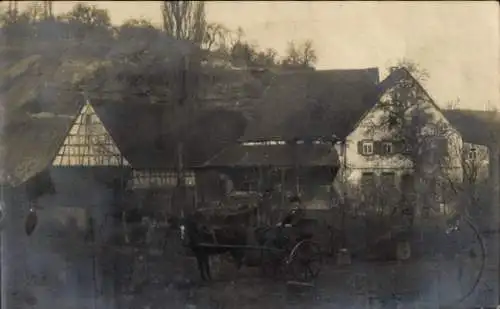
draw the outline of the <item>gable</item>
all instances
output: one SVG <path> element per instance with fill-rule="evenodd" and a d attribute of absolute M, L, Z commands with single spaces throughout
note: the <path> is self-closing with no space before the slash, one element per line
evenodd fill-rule
<path fill-rule="evenodd" d="M 421 129 L 426 129 L 428 124 L 437 124 L 446 126 L 448 131 L 457 132 L 446 118 L 442 111 L 425 89 L 406 69 L 401 68 L 392 72 L 385 80 L 380 83 L 378 88 L 377 103 L 367 111 L 359 120 L 355 128 L 348 138 L 353 140 L 354 136 L 383 137 L 382 135 L 389 133 L 386 127 L 380 123 L 387 123 L 391 106 L 396 106 L 393 111 L 402 112 L 403 110 L 406 117 L 422 116 L 426 119 L 421 125 Z M 394 117 L 397 118 L 401 117 L 401 115 Z"/>
<path fill-rule="evenodd" d="M 128 162 L 121 154 L 114 140 L 96 113 L 93 107 L 87 102 L 82 108 L 75 120 L 57 153 L 56 158 L 52 161 L 53 166 L 129 166 Z"/>

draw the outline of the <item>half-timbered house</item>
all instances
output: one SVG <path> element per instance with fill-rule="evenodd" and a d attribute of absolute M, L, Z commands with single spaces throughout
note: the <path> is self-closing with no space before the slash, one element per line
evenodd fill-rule
<path fill-rule="evenodd" d="M 239 113 L 220 110 L 205 111 L 194 117 L 191 127 L 182 127 L 177 129 L 188 133 L 184 142 L 184 154 L 182 158 L 178 157 L 176 145 L 181 141 L 179 131 L 165 133 L 162 123 L 166 109 L 164 105 L 150 104 L 92 102 L 87 101 L 82 107 L 57 153 L 52 163 L 53 168 L 60 169 L 77 168 L 117 169 L 111 178 L 106 181 L 119 185 L 118 191 L 122 194 L 126 191 L 135 193 L 136 201 L 145 205 L 152 204 L 164 211 L 169 212 L 173 211 L 172 206 L 173 189 L 178 186 L 180 180 L 183 187 L 191 188 L 192 198 L 196 198 L 196 178 L 194 169 L 227 144 L 239 136 L 245 121 Z M 184 165 L 179 176 L 179 164 Z"/>
<path fill-rule="evenodd" d="M 39 265 L 37 261 L 49 261 L 56 252 L 70 261 L 78 258 L 66 256 L 72 249 L 81 248 L 89 234 L 95 243 L 102 243 L 112 237 L 119 226 L 111 221 L 113 214 L 128 207 L 142 208 L 150 211 L 167 212 L 177 211 L 172 207 L 179 179 L 184 182 L 185 195 L 194 200 L 197 194 L 195 168 L 240 136 L 246 120 L 237 112 L 215 110 L 203 111 L 193 118 L 194 126 L 178 128 L 185 131 L 183 167 L 184 174 L 178 175 L 178 161 L 176 149 L 180 134 L 176 131 L 164 133 L 160 128 L 165 106 L 152 104 L 116 103 L 86 101 L 75 107 L 74 113 L 68 115 L 41 113 L 32 116 L 25 121 L 6 129 L 3 135 L 3 179 L 14 191 L 8 190 L 4 198 L 10 206 L 8 210 L 9 216 L 16 216 L 16 223 L 8 226 L 10 238 L 3 243 L 10 248 L 18 244 L 30 241 L 32 245 L 13 250 L 27 259 L 25 264 L 15 264 L 33 267 L 33 273 L 43 276 L 39 271 L 51 271 L 55 274 L 62 271 Z M 68 271 L 93 287 L 92 277 L 101 270 L 92 271 L 93 262 L 88 260 Z M 29 238 L 24 234 L 22 219 L 31 208 L 36 209 L 39 223 L 34 234 Z M 79 288 L 68 283 L 60 291 L 82 291 L 88 288 Z M 61 238 L 47 236 L 54 234 L 55 229 L 66 234 Z M 68 231 L 73 231 L 77 238 L 70 241 Z M 67 265 L 67 261 L 59 261 L 58 266 Z M 48 244 L 49 238 L 52 243 L 58 238 L 58 243 Z M 109 285 L 97 288 L 112 289 Z M 28 252 L 38 252 L 34 256 Z"/>

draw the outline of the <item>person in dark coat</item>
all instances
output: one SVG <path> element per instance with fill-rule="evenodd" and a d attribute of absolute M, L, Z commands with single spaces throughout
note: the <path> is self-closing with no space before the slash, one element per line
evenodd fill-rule
<path fill-rule="evenodd" d="M 291 209 L 291 210 L 285 217 L 279 225 L 280 226 L 292 226 L 298 222 L 303 216 L 303 212 L 300 198 L 298 196 L 294 196 L 290 198 L 290 203 L 292 204 Z"/>

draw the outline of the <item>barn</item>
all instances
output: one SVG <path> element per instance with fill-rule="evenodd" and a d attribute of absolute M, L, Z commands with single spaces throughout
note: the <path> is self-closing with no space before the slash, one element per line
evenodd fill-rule
<path fill-rule="evenodd" d="M 193 116 L 194 127 L 180 127 L 182 135 L 177 131 L 164 133 L 161 122 L 166 107 L 157 104 L 117 103 L 82 100 L 71 114 L 58 114 L 38 113 L 4 132 L 3 157 L 4 164 L 2 190 L 7 211 L 5 231 L 2 243 L 7 254 L 2 260 L 8 273 L 4 273 L 9 283 L 9 291 L 28 302 L 36 299 L 37 303 L 49 306 L 54 301 L 72 306 L 94 299 L 105 303 L 111 299 L 101 299 L 98 291 L 108 291 L 103 295 L 112 295 L 114 290 L 112 276 L 106 269 L 113 261 L 95 261 L 109 255 L 92 253 L 97 247 L 82 245 L 103 243 L 118 233 L 116 215 L 129 207 L 167 214 L 180 211 L 179 207 L 194 206 L 198 197 L 196 168 L 240 135 L 245 125 L 245 118 L 237 112 L 216 110 L 203 110 Z M 24 220 L 30 208 L 36 209 L 38 224 L 33 234 L 28 237 L 24 231 Z M 184 146 L 182 175 L 178 173 L 178 159 L 175 145 L 182 141 Z M 184 203 L 175 199 L 179 181 L 183 181 Z M 18 274 L 23 274 L 33 280 L 31 288 L 26 289 L 26 278 Z"/>

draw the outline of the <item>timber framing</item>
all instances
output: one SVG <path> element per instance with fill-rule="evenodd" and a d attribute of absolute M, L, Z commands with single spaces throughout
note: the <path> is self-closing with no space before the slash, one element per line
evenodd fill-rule
<path fill-rule="evenodd" d="M 82 108 L 80 112 L 77 116 L 55 158 L 52 162 L 53 166 L 129 166 L 128 162 L 122 155 L 112 137 L 109 133 L 89 102 L 87 102 Z"/>
<path fill-rule="evenodd" d="M 176 187 L 178 184 L 178 179 L 183 179 L 183 185 L 190 187 L 195 186 L 196 183 L 195 174 L 193 171 L 185 171 L 182 176 L 183 177 L 178 177 L 177 172 L 173 170 L 139 169 L 134 169 L 132 173 L 132 178 L 129 180 L 128 187 L 132 189 L 170 189 Z"/>

